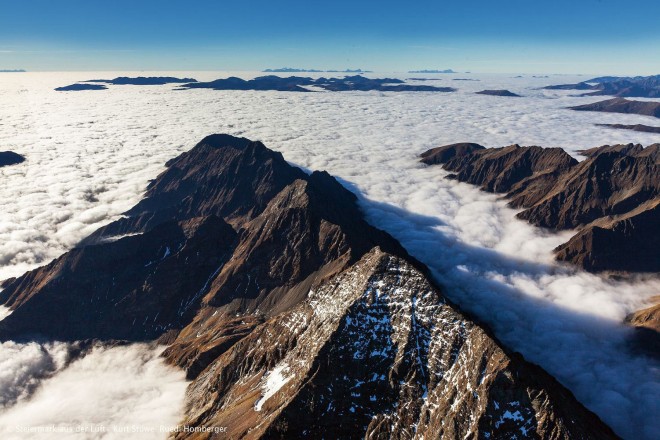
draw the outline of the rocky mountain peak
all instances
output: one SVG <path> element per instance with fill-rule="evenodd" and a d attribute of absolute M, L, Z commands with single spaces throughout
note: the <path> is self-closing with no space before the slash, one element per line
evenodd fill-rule
<path fill-rule="evenodd" d="M 89 241 L 48 264 L 9 282 L 0 298 L 14 312 L 0 322 L 0 339 L 158 341 L 169 346 L 163 354 L 168 361 L 184 369 L 191 382 L 186 393 L 186 409 L 181 423 L 192 427 L 227 426 L 227 438 L 474 438 L 611 439 L 617 436 L 547 373 L 504 348 L 492 335 L 448 302 L 420 263 L 411 258 L 393 237 L 365 222 L 354 195 L 327 173 L 317 171 L 309 176 L 257 142 L 226 136 L 211 136 L 169 163 L 167 169 L 149 187 L 144 199 L 122 218 L 97 231 Z M 200 432 L 192 438 L 210 438 L 212 433 Z M 181 432 L 177 438 L 191 438 L 190 434 Z"/>

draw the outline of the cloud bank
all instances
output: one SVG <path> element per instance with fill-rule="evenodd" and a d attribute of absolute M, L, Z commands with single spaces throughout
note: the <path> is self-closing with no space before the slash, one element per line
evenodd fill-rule
<path fill-rule="evenodd" d="M 0 349 L 0 366 L 3 372 L 0 378 L 0 398 L 4 404 L 17 400 L 16 404 L 0 411 L 0 432 L 3 438 L 32 439 L 114 439 L 123 438 L 146 439 L 163 439 L 168 435 L 159 428 L 176 424 L 182 413 L 184 395 L 187 384 L 183 371 L 165 365 L 159 356 L 163 348 L 154 348 L 141 344 L 109 348 L 95 347 L 84 357 L 74 361 L 64 369 L 60 364 L 63 354 L 67 349 L 66 344 L 60 343 L 42 346 L 35 343 L 25 344 L 4 343 Z M 58 432 L 39 432 L 35 430 L 45 427 L 56 427 Z M 13 378 L 5 377 L 16 372 L 20 373 Z M 35 392 L 31 397 L 27 398 L 28 390 Z M 74 432 L 78 428 L 89 432 Z"/>
<path fill-rule="evenodd" d="M 470 141 L 493 147 L 515 143 L 565 148 L 569 151 L 615 143 L 639 142 L 645 144 L 659 141 L 655 134 L 597 128 L 594 123 L 654 124 L 650 117 L 570 111 L 566 107 L 599 100 L 571 97 L 569 92 L 536 90 L 543 85 L 580 81 L 580 77 L 522 78 L 474 74 L 481 82 L 451 82 L 452 74 L 440 80 L 461 88 L 457 93 L 290 93 L 192 90 L 181 92 L 167 86 L 155 88 L 121 87 L 91 96 L 86 92 L 63 94 L 52 91 L 56 85 L 86 79 L 90 73 L 42 73 L 12 78 L 0 85 L 0 146 L 27 156 L 27 162 L 0 170 L 0 278 L 13 276 L 59 255 L 95 229 L 120 215 L 140 198 L 145 187 L 168 159 L 190 148 L 207 134 L 219 131 L 261 140 L 298 166 L 334 173 L 358 194 L 369 221 L 395 235 L 412 254 L 427 264 L 453 301 L 488 324 L 505 344 L 544 367 L 625 438 L 650 439 L 660 432 L 658 362 L 629 352 L 624 341 L 630 331 L 619 322 L 660 290 L 659 281 L 614 282 L 554 264 L 550 250 L 567 239 L 571 232 L 552 234 L 517 220 L 504 202 L 469 185 L 446 180 L 441 168 L 421 166 L 415 156 L 426 149 L 449 143 Z M 473 94 L 484 88 L 509 90 L 524 96 L 515 100 Z M 180 72 L 204 80 L 227 76 L 221 73 Z M 36 411 L 18 403 L 16 417 Z M 47 380 L 57 390 L 57 380 L 76 364 Z M 123 417 L 110 411 L 99 411 L 105 417 Z M 71 401 L 72 414 L 84 409 Z M 127 72 L 108 72 L 102 74 L 118 76 Z M 115 407 L 112 398 L 103 405 Z"/>

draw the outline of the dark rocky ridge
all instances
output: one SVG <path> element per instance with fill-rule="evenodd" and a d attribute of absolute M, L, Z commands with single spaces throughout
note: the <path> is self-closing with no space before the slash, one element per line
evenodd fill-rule
<path fill-rule="evenodd" d="M 392 237 L 364 222 L 354 196 L 324 171 L 307 175 L 258 142 L 214 134 L 167 164 L 168 168 L 150 185 L 145 198 L 121 219 L 101 229 L 75 250 L 6 284 L 0 298 L 14 312 L 0 323 L 0 338 L 159 340 L 169 345 L 165 357 L 185 369 L 190 379 L 184 423 L 190 426 L 228 426 L 227 438 L 409 438 L 412 427 L 427 437 L 466 438 L 511 438 L 516 435 L 545 439 L 611 439 L 617 436 L 547 373 L 504 348 L 487 332 L 458 311 L 426 277 L 426 268 L 412 259 Z M 177 433 L 178 438 L 211 438 L 211 432 Z"/>
<path fill-rule="evenodd" d="M 0 167 L 18 164 L 25 161 L 25 157 L 17 153 L 10 151 L 0 151 Z"/>
<path fill-rule="evenodd" d="M 607 112 L 631 114 L 636 114 L 660 118 L 660 102 L 637 101 L 629 100 L 622 98 L 615 98 L 594 103 L 571 107 L 570 109 L 581 111 L 590 111 Z"/>
<path fill-rule="evenodd" d="M 599 147 L 581 152 L 589 159 L 579 163 L 560 148 L 522 147 L 515 145 L 503 148 L 464 148 L 465 144 L 456 144 L 430 150 L 422 154 L 422 162 L 429 164 L 443 164 L 443 168 L 455 173 L 448 177 L 479 186 L 489 192 L 504 193 L 513 208 L 526 208 L 516 216 L 535 225 L 555 229 L 581 229 L 569 242 L 555 249 L 557 259 L 574 263 L 589 271 L 660 272 L 660 244 L 657 232 L 660 228 L 660 212 L 657 207 L 660 202 L 660 144 L 654 144 L 646 148 L 632 144 Z"/>
<path fill-rule="evenodd" d="M 478 94 L 495 96 L 510 97 L 520 97 L 520 95 L 514 93 L 507 90 L 501 89 L 503 90 L 493 90 L 487 89 L 489 90 L 483 90 L 475 93 Z"/>
<path fill-rule="evenodd" d="M 636 131 L 641 132 L 656 133 L 660 133 L 660 127 L 651 126 L 640 124 L 631 125 L 617 124 L 596 124 L 596 125 L 609 128 L 618 129 L 624 129 Z"/>
<path fill-rule="evenodd" d="M 312 86 L 331 91 L 412 91 L 452 92 L 456 90 L 449 87 L 438 87 L 422 85 L 406 85 L 402 80 L 390 78 L 376 79 L 367 78 L 360 75 L 348 76 L 341 78 L 324 78 L 314 79 L 307 77 L 299 77 L 293 76 L 284 78 L 278 76 L 270 75 L 255 78 L 251 80 L 246 80 L 236 77 L 215 80 L 210 82 L 186 84 L 182 85 L 183 89 L 204 88 L 219 90 L 258 90 L 265 91 L 269 90 L 280 91 L 311 92 L 304 86 Z"/>

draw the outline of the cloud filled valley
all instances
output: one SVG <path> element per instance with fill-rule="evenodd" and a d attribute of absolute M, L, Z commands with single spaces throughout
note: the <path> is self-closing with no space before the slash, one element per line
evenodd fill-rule
<path fill-rule="evenodd" d="M 419 165 L 417 155 L 429 148 L 453 142 L 469 141 L 495 147 L 512 144 L 562 147 L 571 152 L 605 144 L 636 142 L 646 145 L 659 141 L 656 134 L 602 128 L 594 123 L 653 124 L 651 117 L 574 112 L 565 107 L 595 101 L 599 98 L 577 98 L 564 91 L 537 90 L 550 81 L 567 82 L 575 78 L 511 78 L 504 76 L 480 76 L 481 83 L 461 83 L 459 92 L 443 94 L 362 92 L 293 94 L 282 92 L 175 90 L 168 86 L 149 88 L 126 86 L 92 96 L 85 93 L 57 94 L 52 85 L 83 79 L 89 74 L 59 74 L 40 73 L 13 77 L 0 85 L 0 147 L 26 156 L 25 163 L 0 169 L 0 280 L 19 275 L 60 255 L 102 225 L 118 217 L 139 200 L 149 180 L 162 171 L 164 163 L 211 133 L 229 133 L 263 141 L 287 160 L 306 169 L 329 171 L 357 195 L 369 222 L 393 234 L 411 254 L 429 266 L 448 297 L 466 311 L 488 324 L 505 344 L 546 369 L 625 438 L 651 439 L 659 429 L 657 396 L 660 391 L 657 360 L 630 352 L 626 340 L 631 331 L 619 323 L 627 314 L 644 306 L 660 289 L 659 280 L 614 281 L 555 264 L 551 250 L 572 235 L 570 231 L 554 234 L 515 219 L 505 202 L 472 186 L 445 179 L 443 169 Z M 109 409 L 93 415 L 83 408 L 90 397 L 82 390 L 67 397 L 72 413 L 90 422 L 108 421 L 149 423 L 158 398 L 170 402 L 161 419 L 176 422 L 186 384 L 181 375 L 163 366 L 154 349 L 140 345 L 95 350 L 67 366 L 66 346 L 4 343 L 0 351 L 4 371 L 17 372 L 0 377 L 0 425 L 15 424 L 37 410 L 45 425 L 61 415 L 38 410 L 64 394 L 71 383 L 90 381 L 98 374 L 133 376 L 124 392 L 100 389 L 98 406 Z M 508 89 L 523 96 L 514 100 L 473 94 L 486 87 Z M 125 405 L 127 410 L 114 412 L 113 408 Z M 210 73 L 194 73 L 202 79 Z"/>

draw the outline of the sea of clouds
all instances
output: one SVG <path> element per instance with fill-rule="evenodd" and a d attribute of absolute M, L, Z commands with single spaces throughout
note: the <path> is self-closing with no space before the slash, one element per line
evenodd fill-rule
<path fill-rule="evenodd" d="M 627 314 L 644 306 L 650 297 L 660 293 L 659 280 L 612 281 L 553 263 L 551 249 L 570 238 L 571 232 L 555 234 L 516 220 L 505 202 L 472 186 L 445 179 L 442 168 L 419 165 L 417 155 L 429 148 L 455 142 L 476 142 L 490 147 L 513 144 L 562 147 L 571 152 L 604 144 L 660 142 L 659 135 L 598 127 L 594 123 L 657 124 L 655 117 L 570 111 L 566 107 L 600 100 L 604 97 L 574 97 L 571 92 L 538 90 L 545 85 L 581 81 L 587 77 L 516 78 L 505 75 L 435 75 L 441 79 L 427 84 L 459 88 L 455 93 L 333 92 L 309 93 L 198 90 L 176 91 L 174 86 L 112 86 L 106 91 L 56 92 L 52 88 L 87 79 L 136 73 L 88 73 L 0 74 L 0 148 L 26 155 L 26 163 L 0 169 L 0 279 L 15 276 L 62 254 L 99 226 L 113 220 L 139 200 L 148 181 L 162 171 L 165 162 L 211 133 L 228 133 L 263 141 L 268 147 L 282 152 L 291 163 L 312 170 L 327 170 L 357 194 L 369 221 L 393 234 L 414 255 L 429 266 L 451 300 L 492 327 L 505 344 L 546 369 L 625 438 L 652 439 L 660 430 L 658 361 L 630 352 L 626 340 L 631 331 L 620 323 Z M 66 385 L 86 380 L 84 370 L 73 369 L 77 362 L 58 370 L 57 355 L 49 354 L 51 362 L 25 351 L 16 381 L 0 377 L 0 394 L 19 402 L 0 413 L 0 425 L 4 416 L 27 417 L 41 404 L 66 393 Z M 82 408 L 89 394 L 68 399 L 69 417 L 113 420 L 124 416 L 98 408 L 98 417 Z M 158 389 L 160 383 L 136 362 L 131 384 Z M 524 97 L 512 98 L 475 95 L 475 90 L 505 88 Z M 185 383 L 181 377 L 159 391 L 166 394 L 181 390 L 176 405 L 181 405 Z M 226 77 L 227 73 L 185 72 L 178 74 L 205 80 Z M 117 407 L 112 396 L 98 403 L 103 409 Z M 114 348 L 103 351 L 106 366 L 112 362 Z M 179 408 L 164 412 L 176 424 Z M 140 405 L 141 393 L 122 395 Z M 18 348 L 4 345 L 0 350 L 36 350 L 29 346 Z M 457 77 L 473 77 L 481 81 L 451 81 Z M 146 363 L 165 368 L 156 357 Z M 44 386 L 30 388 L 30 377 Z M 43 350 L 56 353 L 55 346 Z"/>
<path fill-rule="evenodd" d="M 74 356 L 75 348 L 69 344 L 56 342 L 45 344 L 4 342 L 0 346 L 0 433 L 2 439 L 115 439 L 119 438 L 138 439 L 155 439 L 166 438 L 168 429 L 180 419 L 186 385 L 184 374 L 181 370 L 165 365 L 160 357 L 163 347 L 151 347 L 143 343 L 117 347 L 94 347 L 84 356 Z"/>

